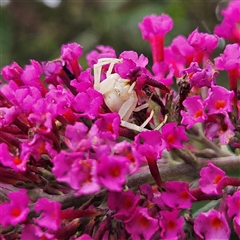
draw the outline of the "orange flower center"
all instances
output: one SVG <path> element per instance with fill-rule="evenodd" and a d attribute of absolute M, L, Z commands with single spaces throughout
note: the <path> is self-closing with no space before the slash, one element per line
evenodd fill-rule
<path fill-rule="evenodd" d="M 129 209 L 133 206 L 133 202 L 132 199 L 131 199 L 128 197 L 127 197 L 123 200 L 123 204 L 124 208 Z"/>
<path fill-rule="evenodd" d="M 172 220 L 171 220 L 169 221 L 168 221 L 167 225 L 167 229 L 172 230 L 174 230 L 176 227 L 176 222 Z"/>
<path fill-rule="evenodd" d="M 203 113 L 202 109 L 199 109 L 199 110 L 195 112 L 194 117 L 195 118 L 201 117 L 203 114 Z"/>
<path fill-rule="evenodd" d="M 139 216 L 138 223 L 144 228 L 145 228 L 149 226 L 150 222 L 147 218 L 142 215 L 141 216 L 140 218 Z"/>
<path fill-rule="evenodd" d="M 220 175 L 218 175 L 214 178 L 213 183 L 217 185 L 222 178 L 222 176 Z"/>
<path fill-rule="evenodd" d="M 222 226 L 222 221 L 217 217 L 215 217 L 211 219 L 211 226 L 216 229 L 217 228 L 221 228 Z"/>
<path fill-rule="evenodd" d="M 15 165 L 18 165 L 22 163 L 22 160 L 17 157 L 14 157 L 13 162 Z"/>
<path fill-rule="evenodd" d="M 14 217 L 16 217 L 20 216 L 21 212 L 22 211 L 18 208 L 14 208 L 13 210 L 12 208 L 11 215 Z"/>
<path fill-rule="evenodd" d="M 175 141 L 175 136 L 174 138 L 173 134 L 169 134 L 167 137 L 167 141 L 170 143 L 174 143 Z"/>
<path fill-rule="evenodd" d="M 114 166 L 116 167 L 112 167 L 110 170 L 110 175 L 113 177 L 117 177 L 121 174 L 121 170 L 119 166 Z"/>
<path fill-rule="evenodd" d="M 186 201 L 189 197 L 187 191 L 182 191 L 180 194 L 180 198 L 184 201 Z"/>
<path fill-rule="evenodd" d="M 218 111 L 220 108 L 224 108 L 226 106 L 226 102 L 223 100 L 217 100 L 215 103 L 215 107 Z"/>
<path fill-rule="evenodd" d="M 110 131 L 111 133 L 115 133 L 114 132 L 112 124 L 108 124 L 107 127 L 107 131 Z"/>

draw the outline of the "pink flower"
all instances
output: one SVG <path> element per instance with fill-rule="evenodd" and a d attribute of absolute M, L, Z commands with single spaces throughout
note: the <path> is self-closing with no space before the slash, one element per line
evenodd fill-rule
<path fill-rule="evenodd" d="M 164 60 L 164 38 L 167 32 L 171 31 L 173 27 L 173 21 L 169 15 L 165 14 L 160 15 L 162 16 L 158 16 L 154 14 L 151 15 L 146 17 L 138 25 L 141 31 L 143 39 L 149 41 L 152 49 L 153 58 L 154 62 L 160 62 Z"/>
<path fill-rule="evenodd" d="M 227 8 L 221 11 L 222 15 L 224 18 L 221 24 L 216 26 L 214 29 L 214 33 L 218 35 L 220 37 L 222 37 L 233 42 L 237 42 L 240 43 L 240 31 L 238 27 L 240 18 L 239 15 L 240 17 L 239 1 L 235 0 L 231 1 L 229 1 L 228 4 Z"/>
<path fill-rule="evenodd" d="M 6 66 L 2 69 L 1 74 L 3 76 L 4 80 L 6 80 L 8 82 L 12 80 L 19 86 L 23 85 L 23 83 L 21 79 L 21 75 L 23 71 L 23 69 L 17 64 L 19 63 L 13 62 L 11 65 L 7 66 Z"/>
<path fill-rule="evenodd" d="M 107 46 L 99 45 L 95 48 L 98 50 L 93 50 L 89 53 L 86 55 L 87 63 L 88 61 L 88 66 L 91 67 L 98 62 L 98 59 L 105 58 L 116 58 L 116 53 L 114 49 L 110 46 Z"/>
<path fill-rule="evenodd" d="M 166 191 L 161 193 L 160 198 L 167 206 L 174 209 L 174 208 L 181 209 L 186 208 L 190 208 L 192 205 L 192 203 L 195 199 L 191 194 L 189 191 L 189 184 L 184 182 L 170 181 L 172 182 L 165 182 L 164 188 L 165 186 Z"/>
<path fill-rule="evenodd" d="M 69 183 L 72 188 L 76 190 L 77 190 L 76 195 L 92 194 L 98 192 L 100 189 L 100 185 L 97 174 L 97 163 L 95 159 L 76 159 L 76 161 L 72 164 L 71 169 L 69 173 Z"/>
<path fill-rule="evenodd" d="M 148 131 L 142 132 L 137 135 L 134 140 L 134 145 L 141 155 L 145 156 L 146 160 L 147 160 L 148 164 L 151 174 L 159 188 L 163 188 L 163 182 L 161 178 L 160 173 L 158 169 L 156 161 L 161 157 L 162 152 L 166 147 L 165 141 L 163 140 L 161 135 L 158 130 L 151 130 L 153 131 Z"/>
<path fill-rule="evenodd" d="M 169 85 L 173 84 L 173 81 L 174 71 L 173 67 L 166 62 L 165 61 L 163 62 L 155 62 L 153 65 L 152 69 L 153 73 L 154 73 L 153 78 L 157 80 L 161 83 L 165 85 Z"/>
<path fill-rule="evenodd" d="M 30 211 L 28 207 L 29 201 L 30 203 L 29 198 L 26 192 L 26 190 L 21 189 L 20 191 L 14 192 L 9 193 L 8 196 L 10 200 L 10 202 L 6 202 L 2 204 L 0 204 L 0 223 L 4 226 L 2 227 L 6 227 L 9 225 L 14 225 L 14 226 L 26 220 L 29 212 Z"/>
<path fill-rule="evenodd" d="M 180 35 L 173 39 L 173 40 L 171 44 L 171 49 L 174 54 L 174 61 L 176 61 L 177 60 L 176 55 L 180 57 L 181 57 L 182 60 L 183 58 L 185 63 L 188 67 L 193 60 L 194 50 L 194 48 L 188 44 L 186 37 Z"/>
<path fill-rule="evenodd" d="M 183 236 L 183 232 L 184 218 L 182 217 L 178 217 L 179 213 L 179 211 L 177 210 L 170 211 L 164 210 L 165 211 L 160 211 L 160 219 L 159 223 L 162 230 L 161 231 L 161 235 L 162 239 L 169 239 L 174 240 L 181 239 Z"/>
<path fill-rule="evenodd" d="M 110 191 L 108 194 L 108 207 L 112 210 L 117 212 L 112 216 L 119 220 L 124 221 L 125 221 L 131 217 L 140 199 L 140 197 L 139 196 L 134 194 L 133 191 L 129 190 L 125 192 L 114 192 Z"/>
<path fill-rule="evenodd" d="M 232 112 L 232 102 L 231 102 L 234 96 L 234 92 L 232 91 L 230 91 L 225 88 L 221 86 L 212 86 L 210 90 L 209 88 L 208 96 L 204 101 L 206 108 L 209 112 L 209 114 L 224 113 L 228 112 Z"/>
<path fill-rule="evenodd" d="M 93 89 L 89 88 L 86 92 L 79 92 L 72 102 L 72 107 L 75 112 L 80 116 L 84 116 L 89 118 L 92 119 L 96 118 L 98 115 L 99 109 L 100 107 L 103 103 L 103 98 L 102 94 L 97 91 Z"/>
<path fill-rule="evenodd" d="M 46 198 L 39 198 L 35 206 L 35 210 L 36 212 L 40 212 L 40 216 L 39 218 L 35 218 L 35 222 L 42 227 L 44 227 L 50 230 L 51 230 L 55 231 L 59 229 L 61 224 L 61 215 L 60 217 L 61 211 L 61 204 L 57 202 L 51 201 L 50 201 Z"/>
<path fill-rule="evenodd" d="M 209 163 L 208 166 L 201 169 L 200 173 L 201 179 L 200 177 L 199 183 L 201 191 L 207 194 L 221 195 L 222 193 L 222 189 L 221 180 L 223 180 L 226 175 L 226 173 L 222 170 L 211 163 Z"/>
<path fill-rule="evenodd" d="M 125 227 L 128 233 L 131 234 L 132 238 L 137 240 L 139 239 L 140 240 L 142 235 L 144 240 L 150 240 L 154 233 L 159 229 L 158 220 L 149 216 L 148 211 L 148 209 L 144 208 L 138 206 L 133 213 L 131 218 L 126 221 L 125 222 Z"/>
<path fill-rule="evenodd" d="M 235 231 L 240 239 L 240 191 L 236 191 L 232 196 L 229 195 L 227 199 L 228 210 L 227 212 L 229 217 L 232 218 L 233 218 L 233 223 Z"/>
<path fill-rule="evenodd" d="M 231 139 L 235 134 L 233 130 L 235 129 L 235 128 L 230 119 L 227 113 L 223 114 L 219 114 L 215 115 L 216 114 L 208 115 L 208 121 L 204 127 L 204 131 L 205 135 L 208 139 L 212 140 L 216 138 L 219 138 L 219 144 L 224 145 L 228 144 Z"/>
<path fill-rule="evenodd" d="M 235 43 L 236 44 L 230 44 L 226 45 L 226 47 L 222 55 L 221 53 L 220 56 L 214 59 L 216 67 L 220 70 L 225 70 L 228 72 L 228 76 L 229 80 L 230 90 L 233 90 L 235 94 L 235 98 L 234 101 L 236 105 L 237 100 L 238 84 L 240 73 L 240 60 L 239 62 L 240 56 L 240 48 L 239 44 Z"/>
<path fill-rule="evenodd" d="M 71 71 L 74 75 L 75 79 L 76 78 L 79 76 L 82 69 L 82 68 L 78 62 L 78 58 L 82 55 L 82 46 L 74 42 L 75 43 L 66 44 L 62 45 L 61 52 L 61 58 L 68 63 L 67 66 Z"/>
<path fill-rule="evenodd" d="M 0 159 L 0 163 L 4 166 L 9 167 L 15 170 L 15 171 L 19 171 L 23 172 L 26 171 L 26 166 L 28 159 L 29 158 L 24 159 L 18 156 L 15 156 L 13 155 L 9 152 L 8 147 L 6 143 L 0 143 L 0 154 L 1 152 Z"/>
<path fill-rule="evenodd" d="M 45 240 L 43 239 L 50 240 L 57 240 L 54 236 L 53 234 L 48 233 L 44 230 L 43 230 L 39 227 L 35 225 L 29 224 L 28 224 L 23 227 L 21 236 L 21 240 L 38 239 L 40 239 Z"/>
<path fill-rule="evenodd" d="M 115 113 L 108 113 L 104 114 L 100 114 L 98 119 L 95 123 L 97 126 L 99 130 L 99 136 L 102 138 L 106 138 L 111 140 L 115 140 L 118 138 L 119 134 L 119 130 L 120 122 L 121 122 L 119 114 Z"/>
<path fill-rule="evenodd" d="M 194 57 L 193 61 L 198 62 L 196 63 L 200 64 L 204 56 L 208 59 L 213 50 L 217 47 L 218 43 L 218 37 L 214 35 L 212 35 L 205 33 L 200 33 L 199 34 L 198 29 L 196 29 L 189 35 L 187 40 L 190 45 L 195 49 Z"/>
<path fill-rule="evenodd" d="M 196 50 L 200 50 L 206 52 L 211 52 L 217 47 L 218 41 L 218 37 L 210 34 L 204 33 L 200 33 L 199 34 L 198 29 L 196 29 L 189 35 L 187 40 L 190 45 Z"/>
<path fill-rule="evenodd" d="M 188 138 L 186 134 L 183 126 L 177 126 L 177 123 L 173 122 L 172 123 L 168 123 L 163 126 L 161 130 L 162 130 L 162 137 L 164 140 L 165 141 L 167 150 L 169 151 L 174 148 L 184 148 L 183 144 L 181 143 L 184 141 L 188 141 Z"/>
<path fill-rule="evenodd" d="M 151 131 L 145 131 L 140 133 L 135 137 L 134 141 L 134 145 L 139 152 L 147 158 L 155 159 L 156 160 L 161 157 L 162 152 L 165 148 L 165 146 L 162 140 L 162 137 L 158 130 L 153 130 Z"/>
<path fill-rule="evenodd" d="M 21 75 L 21 79 L 24 85 L 27 85 L 36 87 L 40 91 L 43 96 L 46 94 L 47 90 L 45 86 L 43 84 L 40 78 L 41 75 L 43 71 L 41 66 L 38 62 L 34 60 L 30 60 L 31 64 L 32 65 L 26 65 Z"/>
<path fill-rule="evenodd" d="M 240 216 L 240 191 L 235 192 L 232 196 L 230 195 L 229 194 L 227 200 L 228 210 L 228 215 L 229 217 Z"/>
<path fill-rule="evenodd" d="M 207 116 L 204 110 L 204 107 L 203 102 L 200 96 L 193 96 L 191 97 L 187 97 L 183 102 L 184 108 L 185 106 L 186 111 L 181 110 L 182 119 L 181 124 L 186 124 L 187 126 L 186 128 L 188 129 L 192 127 L 195 124 L 199 122 L 204 122 L 207 118 Z"/>
<path fill-rule="evenodd" d="M 16 90 L 15 96 L 16 102 L 17 100 L 17 105 L 21 108 L 24 113 L 29 114 L 32 110 L 33 105 L 41 98 L 42 98 L 40 91 L 35 87 L 31 86 L 25 86 Z"/>
<path fill-rule="evenodd" d="M 91 147 L 91 143 L 90 140 L 87 139 L 88 127 L 81 122 L 77 122 L 73 125 L 67 125 L 66 128 L 65 137 L 65 142 L 71 151 L 85 151 Z"/>
<path fill-rule="evenodd" d="M 190 65 L 190 67 L 181 71 L 180 76 L 182 76 L 187 75 L 190 81 L 191 86 L 200 88 L 205 86 L 210 87 L 214 84 L 216 84 L 216 78 L 218 74 L 218 72 L 215 67 L 211 62 L 207 60 L 203 69 L 199 68 L 199 66 L 197 62 L 192 62 Z"/>
<path fill-rule="evenodd" d="M 91 69 L 89 68 L 84 71 L 83 70 L 77 78 L 72 80 L 70 84 L 74 87 L 76 88 L 77 92 L 82 92 L 87 91 L 88 88 L 93 88 L 93 84 L 94 78 L 91 73 Z"/>
<path fill-rule="evenodd" d="M 55 115 L 53 111 L 52 110 L 51 105 L 48 104 L 45 98 L 40 98 L 32 107 L 32 113 L 29 114 L 28 119 L 36 128 L 36 130 L 37 132 L 46 134 L 50 132 L 52 129 L 52 120 L 54 119 Z"/>
<path fill-rule="evenodd" d="M 13 123 L 13 122 L 21 111 L 18 106 L 13 106 L 9 108 L 7 107 L 1 107 L 0 112 L 1 116 L 0 117 L 0 127 L 7 126 Z"/>
<path fill-rule="evenodd" d="M 158 16 L 154 14 L 145 17 L 139 25 L 138 25 L 142 33 L 142 36 L 144 40 L 150 40 L 150 41 L 157 36 L 165 36 L 167 32 L 171 31 L 173 27 L 173 22 L 172 18 L 168 15 L 167 14 L 163 14 L 160 16 Z"/>
<path fill-rule="evenodd" d="M 115 144 L 113 148 L 115 154 L 118 155 L 126 157 L 128 159 L 129 173 L 132 174 L 136 172 L 139 168 L 145 161 L 144 156 L 143 157 L 138 151 L 131 143 L 126 141 L 122 141 Z"/>
<path fill-rule="evenodd" d="M 222 55 L 221 53 L 220 56 L 214 59 L 215 64 L 218 70 L 224 70 L 228 71 L 237 68 L 240 72 L 240 64 L 239 60 L 240 56 L 240 48 L 239 44 L 235 43 L 234 44 L 230 44 L 226 45 L 225 49 Z"/>
<path fill-rule="evenodd" d="M 37 163 L 40 160 L 43 154 L 47 154 L 52 157 L 53 157 L 58 153 L 53 149 L 54 147 L 52 141 L 46 137 L 42 136 L 44 135 L 35 134 L 33 138 L 33 139 L 27 141 L 22 143 L 21 146 L 21 151 L 20 158 L 23 161 L 27 162 L 29 160 L 30 156 L 30 154 Z"/>
<path fill-rule="evenodd" d="M 211 210 L 205 213 L 205 212 L 200 213 L 194 222 L 194 231 L 199 238 L 202 239 L 210 240 L 211 239 L 215 239 L 228 240 L 230 236 L 230 229 L 224 214 L 213 209 L 211 209 Z"/>
<path fill-rule="evenodd" d="M 112 155 L 102 154 L 103 155 L 99 158 L 99 162 L 97 168 L 97 172 L 99 180 L 107 189 L 114 191 L 121 191 L 122 189 L 123 184 L 125 184 L 126 180 L 126 175 L 128 171 L 128 165 L 127 167 L 128 159 L 125 157 Z"/>

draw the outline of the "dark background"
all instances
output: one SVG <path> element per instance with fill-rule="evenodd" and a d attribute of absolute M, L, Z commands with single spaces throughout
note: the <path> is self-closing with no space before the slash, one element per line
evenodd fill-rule
<path fill-rule="evenodd" d="M 172 39 L 180 34 L 187 36 L 192 31 L 198 27 L 200 31 L 212 33 L 215 24 L 219 23 L 217 10 L 225 4 L 219 1 L 203 0 L 189 0 L 164 1 L 158 0 L 132 1 L 126 0 L 114 1 L 116 0 L 102 1 L 62 0 L 58 7 L 52 8 L 39 1 L 34 1 L 10 0 L 9 4 L 0 7 L 0 67 L 16 61 L 23 67 L 29 63 L 29 59 L 34 59 L 40 62 L 57 58 L 60 54 L 61 45 L 75 41 L 84 47 L 84 55 L 94 48 L 98 44 L 109 45 L 115 48 L 118 54 L 125 50 L 133 50 L 142 53 L 151 59 L 151 54 L 149 43 L 142 40 L 141 34 L 138 25 L 144 16 L 154 13 L 158 15 L 165 13 L 169 14 L 174 20 L 174 27 L 172 31 L 167 34 L 166 45 L 170 44 Z M 81 63 L 86 68 L 86 63 L 83 56 L 80 58 Z"/>

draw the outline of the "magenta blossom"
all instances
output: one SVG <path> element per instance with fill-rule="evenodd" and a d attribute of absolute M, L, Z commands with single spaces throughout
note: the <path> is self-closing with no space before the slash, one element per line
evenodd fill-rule
<path fill-rule="evenodd" d="M 188 67 L 193 60 L 194 50 L 194 49 L 187 41 L 186 37 L 180 35 L 173 39 L 173 40 L 171 44 L 171 49 L 174 54 L 175 58 L 174 59 L 175 61 L 176 55 L 180 57 L 180 58 L 184 60 L 184 62 Z"/>
<path fill-rule="evenodd" d="M 26 171 L 26 166 L 28 159 L 29 158 L 23 159 L 18 156 L 15 156 L 9 152 L 8 147 L 6 143 L 0 143 L 0 151 L 1 155 L 0 156 L 0 163 L 4 166 L 9 167 L 15 170 L 15 171 L 19 171 L 23 172 Z"/>
<path fill-rule="evenodd" d="M 95 48 L 98 50 L 93 50 L 89 53 L 86 55 L 87 63 L 88 61 L 88 66 L 91 67 L 98 62 L 98 59 L 105 58 L 116 58 L 116 53 L 114 49 L 110 46 L 106 46 L 100 45 Z"/>
<path fill-rule="evenodd" d="M 119 114 L 115 113 L 107 113 L 105 114 L 100 114 L 98 119 L 95 123 L 97 126 L 99 130 L 99 136 L 102 138 L 106 138 L 111 140 L 115 140 L 118 138 L 119 134 L 119 127 L 121 122 Z"/>
<path fill-rule="evenodd" d="M 82 46 L 74 42 L 75 43 L 73 43 L 62 45 L 61 52 L 61 58 L 68 63 L 67 66 L 67 67 L 71 68 L 71 71 L 74 75 L 76 79 L 79 76 L 82 69 L 82 68 L 78 62 L 78 58 L 82 55 Z"/>
<path fill-rule="evenodd" d="M 131 217 L 140 199 L 139 195 L 136 195 L 132 192 L 134 191 L 128 190 L 130 191 L 122 192 L 109 192 L 108 195 L 108 207 L 112 210 L 117 212 L 112 216 L 119 220 L 124 221 L 125 221 Z"/>
<path fill-rule="evenodd" d="M 114 152 L 116 155 L 120 155 L 125 157 L 128 159 L 129 173 L 132 174 L 139 170 L 139 168 L 145 161 L 144 156 L 133 146 L 129 142 L 125 141 L 121 141 L 123 142 L 116 143 L 113 148 Z"/>
<path fill-rule="evenodd" d="M 152 49 L 153 58 L 154 62 L 160 62 L 164 60 L 164 38 L 167 32 L 171 31 L 173 27 L 173 21 L 169 15 L 165 14 L 160 15 L 162 16 L 158 16 L 154 14 L 151 15 L 146 17 L 145 17 L 139 25 L 138 25 L 141 31 L 143 39 L 149 41 Z"/>
<path fill-rule="evenodd" d="M 213 50 L 217 47 L 218 43 L 218 37 L 214 35 L 212 35 L 205 33 L 200 33 L 199 34 L 198 29 L 196 29 L 189 35 L 187 40 L 190 45 L 195 49 L 194 59 L 192 60 L 198 62 L 199 65 L 204 57 L 208 59 Z"/>
<path fill-rule="evenodd" d="M 195 199 L 191 194 L 189 191 L 189 185 L 188 183 L 173 181 L 171 182 L 166 182 L 164 186 L 166 190 L 166 191 L 161 193 L 160 198 L 168 207 L 176 209 L 190 208 L 192 205 L 192 203 Z"/>
<path fill-rule="evenodd" d="M 99 162 L 97 168 L 97 172 L 99 179 L 100 182 L 108 189 L 114 191 L 121 191 L 124 184 L 125 184 L 126 180 L 126 175 L 128 171 L 128 159 L 125 157 L 113 155 L 106 155 L 104 154 L 100 157 Z"/>
<path fill-rule="evenodd" d="M 43 96 L 46 94 L 47 90 L 43 83 L 42 82 L 40 78 L 41 75 L 43 71 L 41 66 L 38 62 L 34 60 L 30 60 L 31 64 L 32 65 L 26 65 L 24 70 L 22 74 L 21 75 L 21 79 L 23 83 L 23 84 L 31 86 L 33 86 L 39 89 L 39 90 Z"/>
<path fill-rule="evenodd" d="M 186 124 L 187 126 L 186 128 L 188 129 L 192 127 L 195 124 L 200 122 L 204 122 L 207 118 L 207 116 L 205 112 L 203 102 L 200 96 L 191 96 L 193 97 L 188 97 L 184 100 L 183 104 L 186 110 L 186 111 L 181 110 L 182 119 L 181 124 Z"/>
<path fill-rule="evenodd" d="M 240 54 L 240 48 L 239 44 L 235 43 L 234 44 L 230 44 L 226 45 L 225 49 L 222 55 L 221 53 L 220 56 L 214 59 L 216 67 L 220 70 L 224 70 L 228 71 L 236 68 L 237 69 L 240 71 L 240 64 L 239 60 Z"/>
<path fill-rule="evenodd" d="M 142 235 L 145 240 L 150 240 L 153 234 L 159 229 L 158 220 L 149 216 L 147 208 L 143 208 L 138 206 L 133 213 L 131 218 L 126 221 L 125 222 L 125 226 L 128 233 L 131 234 L 132 238 L 135 239 L 141 239 L 141 237 Z"/>
<path fill-rule="evenodd" d="M 95 159 L 76 159 L 76 161 L 72 164 L 71 169 L 69 174 L 70 178 L 69 179 L 69 183 L 73 189 L 77 190 L 78 191 L 74 194 L 77 195 L 92 194 L 98 192 L 100 189 L 100 185 L 97 174 L 97 163 Z"/>
<path fill-rule="evenodd" d="M 208 60 L 207 60 L 203 69 L 199 68 L 199 66 L 197 62 L 192 62 L 190 65 L 190 67 L 181 71 L 180 76 L 182 76 L 187 75 L 190 81 L 191 86 L 194 87 L 198 87 L 198 88 L 206 86 L 206 87 L 210 87 L 215 84 L 216 84 L 216 78 L 218 74 L 218 72 L 213 64 Z"/>
<path fill-rule="evenodd" d="M 209 163 L 208 166 L 201 169 L 200 173 L 201 179 L 200 177 L 199 183 L 201 191 L 207 194 L 211 194 L 220 195 L 222 194 L 222 187 L 221 183 L 224 178 L 226 175 L 226 173 L 222 170 L 211 163 Z"/>
<path fill-rule="evenodd" d="M 204 100 L 204 104 L 209 113 L 209 114 L 224 113 L 228 112 L 232 112 L 232 102 L 231 102 L 234 96 L 234 92 L 232 91 L 230 91 L 225 88 L 221 86 L 212 86 L 208 93 L 208 97 Z"/>
<path fill-rule="evenodd" d="M 169 239 L 174 240 L 181 239 L 183 236 L 183 232 L 184 218 L 182 217 L 178 217 L 179 213 L 179 211 L 175 209 L 176 210 L 171 211 L 163 210 L 165 211 L 160 211 L 160 219 L 159 223 L 161 228 L 162 228 L 161 235 L 162 239 Z"/>
<path fill-rule="evenodd" d="M 228 144 L 231 139 L 235 134 L 233 130 L 235 129 L 235 128 L 230 119 L 227 113 L 223 114 L 219 114 L 215 115 L 216 114 L 208 115 L 208 121 L 204 127 L 204 131 L 205 135 L 208 139 L 213 140 L 217 138 L 219 138 L 219 144 L 224 145 Z"/>
<path fill-rule="evenodd" d="M 21 236 L 21 240 L 38 239 L 56 240 L 57 240 L 54 236 L 53 234 L 49 233 L 44 230 L 43 230 L 39 227 L 35 225 L 30 224 L 26 224 L 23 229 L 22 232 Z"/>
<path fill-rule="evenodd" d="M 239 44 L 235 43 L 236 44 L 230 44 L 226 45 L 224 52 L 218 57 L 214 59 L 217 69 L 221 70 L 225 70 L 228 72 L 228 76 L 229 80 L 230 90 L 233 90 L 235 93 L 235 102 L 236 102 L 238 86 L 238 83 L 240 75 L 240 60 L 239 62 L 240 56 L 240 48 Z"/>
<path fill-rule="evenodd" d="M 211 210 L 205 213 L 205 212 L 200 213 L 194 222 L 194 230 L 197 236 L 201 239 L 217 239 L 228 240 L 230 236 L 230 229 L 226 219 L 224 213 L 219 212 L 214 209 L 211 209 Z"/>
<path fill-rule="evenodd" d="M 73 151 L 84 151 L 88 150 L 91 146 L 91 144 L 87 137 L 88 128 L 81 122 L 77 122 L 73 125 L 67 125 L 65 134 L 66 138 L 65 137 L 65 142 L 69 148 L 70 149 Z"/>
<path fill-rule="evenodd" d="M 161 130 L 162 130 L 162 138 L 164 139 L 166 146 L 167 150 L 169 151 L 173 148 L 184 148 L 183 144 L 181 143 L 184 141 L 188 141 L 188 138 L 186 134 L 183 126 L 177 126 L 177 123 L 173 122 L 174 123 L 168 123 L 163 126 Z"/>
<path fill-rule="evenodd" d="M 26 190 L 21 189 L 20 191 L 14 192 L 9 193 L 8 196 L 10 200 L 10 202 L 6 202 L 2 204 L 0 204 L 0 223 L 4 226 L 2 227 L 6 227 L 9 225 L 14 225 L 14 226 L 26 220 L 29 212 L 30 211 L 28 207 L 29 202 L 29 198 L 26 192 Z"/>
<path fill-rule="evenodd" d="M 103 98 L 102 94 L 95 90 L 90 88 L 87 88 L 89 89 L 85 92 L 79 92 L 77 95 L 74 99 L 72 103 L 73 110 L 80 116 L 84 116 L 89 118 L 92 119 L 96 118 L 98 115 L 100 106 L 103 104 Z"/>
<path fill-rule="evenodd" d="M 240 236 L 240 191 L 236 191 L 232 196 L 229 195 L 227 199 L 228 211 L 228 216 L 231 218 L 233 218 L 233 223 L 235 231 L 237 234 L 239 238 Z"/>
<path fill-rule="evenodd" d="M 12 80 L 13 81 L 19 86 L 23 85 L 23 83 L 21 79 L 21 75 L 23 71 L 23 69 L 17 64 L 19 63 L 13 62 L 11 65 L 7 66 L 6 66 L 2 69 L 1 74 L 6 81 L 9 82 Z"/>
<path fill-rule="evenodd" d="M 162 152 L 165 148 L 166 147 L 163 142 L 161 134 L 157 130 L 153 130 L 151 131 L 147 131 L 139 133 L 135 138 L 134 143 L 135 146 L 138 151 L 147 158 L 150 158 L 156 160 L 161 157 Z"/>
<path fill-rule="evenodd" d="M 61 222 L 61 204 L 57 202 L 53 201 L 50 201 L 46 198 L 39 198 L 35 206 L 35 210 L 36 212 L 40 212 L 40 217 L 35 219 L 35 221 L 39 226 L 47 228 L 47 229 L 55 231 L 60 228 Z"/>
<path fill-rule="evenodd" d="M 222 37 L 233 42 L 237 42 L 240 43 L 240 31 L 238 26 L 239 24 L 240 18 L 240 14 L 239 1 L 237 0 L 231 0 L 233 1 L 229 1 L 228 4 L 227 8 L 222 10 L 221 13 L 224 18 L 221 24 L 216 26 L 214 29 L 214 33 L 220 37 Z"/>
<path fill-rule="evenodd" d="M 93 83 L 94 79 L 91 73 L 91 69 L 89 68 L 84 71 L 82 71 L 78 77 L 70 82 L 71 86 L 75 87 L 77 91 L 78 92 L 82 92 L 87 91 L 88 88 L 93 88 Z"/>

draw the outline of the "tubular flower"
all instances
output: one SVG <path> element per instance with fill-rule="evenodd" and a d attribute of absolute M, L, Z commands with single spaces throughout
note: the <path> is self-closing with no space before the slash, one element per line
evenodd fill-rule
<path fill-rule="evenodd" d="M 154 14 L 151 15 L 146 17 L 145 17 L 139 25 L 138 25 L 142 33 L 142 36 L 144 40 L 148 40 L 150 43 L 152 49 L 153 59 L 154 62 L 160 62 L 164 60 L 164 38 L 167 32 L 171 31 L 173 27 L 173 21 L 169 15 L 165 14 L 160 15 L 162 16 L 158 16 Z"/>

